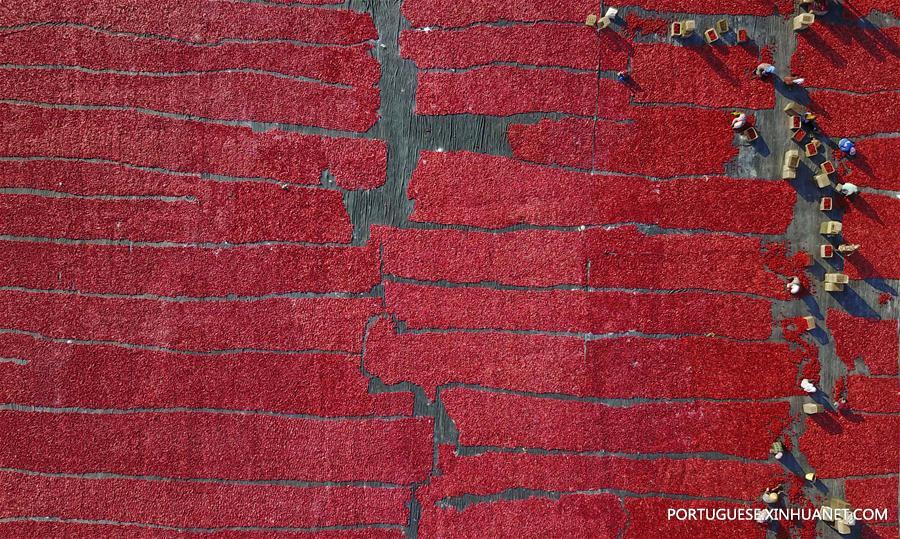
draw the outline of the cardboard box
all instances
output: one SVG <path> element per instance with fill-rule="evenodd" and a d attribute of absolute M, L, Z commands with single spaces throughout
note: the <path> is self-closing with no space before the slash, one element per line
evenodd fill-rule
<path fill-rule="evenodd" d="M 828 188 L 831 184 L 830 177 L 826 174 L 821 173 L 814 176 L 814 180 L 817 186 L 821 189 Z"/>
<path fill-rule="evenodd" d="M 670 24 L 669 38 L 678 37 L 682 37 L 683 26 L 681 21 L 675 21 Z"/>
<path fill-rule="evenodd" d="M 815 22 L 815 15 L 811 13 L 803 13 L 793 18 L 792 24 L 792 28 L 795 32 L 805 30 Z"/>
<path fill-rule="evenodd" d="M 849 509 L 851 508 L 850 504 L 845 501 L 841 499 L 835 498 L 828 498 L 825 503 L 825 506 L 834 509 Z"/>
<path fill-rule="evenodd" d="M 794 169 L 798 168 L 800 161 L 800 154 L 798 150 L 792 150 L 785 151 L 784 160 L 784 166 Z"/>
<path fill-rule="evenodd" d="M 844 291 L 844 285 L 835 283 L 824 283 L 823 286 L 824 290 L 828 292 L 840 292 Z"/>
<path fill-rule="evenodd" d="M 852 529 L 845 521 L 841 520 L 835 520 L 834 527 L 838 534 L 843 535 L 849 535 L 852 533 Z"/>
<path fill-rule="evenodd" d="M 804 403 L 802 407 L 804 413 L 808 415 L 812 415 L 825 412 L 824 406 L 820 404 L 814 403 Z"/>
<path fill-rule="evenodd" d="M 825 235 L 835 235 L 840 233 L 842 229 L 842 223 L 835 221 L 827 221 L 820 224 L 820 234 Z"/>
<path fill-rule="evenodd" d="M 806 107 L 795 102 L 791 101 L 786 105 L 783 109 L 786 114 L 792 115 L 801 116 L 806 113 Z"/>

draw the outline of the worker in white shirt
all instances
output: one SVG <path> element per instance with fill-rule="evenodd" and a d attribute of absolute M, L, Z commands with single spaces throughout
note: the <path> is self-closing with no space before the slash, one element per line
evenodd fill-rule
<path fill-rule="evenodd" d="M 763 78 L 776 72 L 776 68 L 772 64 L 766 63 L 761 63 L 756 67 L 755 73 L 756 77 Z"/>
<path fill-rule="evenodd" d="M 802 288 L 801 282 L 798 277 L 794 276 L 786 285 L 786 289 L 793 295 L 799 294 Z"/>
<path fill-rule="evenodd" d="M 854 184 L 848 182 L 844 183 L 838 185 L 838 189 L 841 194 L 848 197 L 855 195 L 859 192 L 859 188 Z"/>
<path fill-rule="evenodd" d="M 740 112 L 736 111 L 732 113 L 733 117 L 732 124 L 732 129 L 738 131 L 744 129 L 747 125 L 747 115 Z"/>

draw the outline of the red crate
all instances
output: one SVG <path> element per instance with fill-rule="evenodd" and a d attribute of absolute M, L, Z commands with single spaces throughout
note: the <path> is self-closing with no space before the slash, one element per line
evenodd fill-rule
<path fill-rule="evenodd" d="M 793 140 L 798 143 L 802 142 L 805 138 L 807 134 L 804 130 L 800 129 L 795 132 L 792 137 Z"/>
<path fill-rule="evenodd" d="M 836 171 L 835 167 L 831 161 L 827 161 L 823 163 L 822 162 L 821 169 L 827 174 L 832 174 Z"/>

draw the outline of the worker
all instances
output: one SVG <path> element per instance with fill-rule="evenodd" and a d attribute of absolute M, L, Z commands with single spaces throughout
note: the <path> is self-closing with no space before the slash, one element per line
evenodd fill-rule
<path fill-rule="evenodd" d="M 755 75 L 760 78 L 776 73 L 776 68 L 771 64 L 763 62 L 758 65 L 755 71 Z"/>
<path fill-rule="evenodd" d="M 801 282 L 798 277 L 794 276 L 786 285 L 786 289 L 793 295 L 799 294 L 802 288 Z"/>
<path fill-rule="evenodd" d="M 793 75 L 785 76 L 783 80 L 786 86 L 801 86 L 805 83 L 805 79 L 792 74 Z"/>
<path fill-rule="evenodd" d="M 824 16 L 828 14 L 829 9 L 827 0 L 815 0 L 809 5 L 810 12 L 814 14 L 818 17 Z"/>
<path fill-rule="evenodd" d="M 762 501 L 768 504 L 774 504 L 778 503 L 780 494 L 783 492 L 783 487 L 780 485 L 772 488 L 766 488 L 762 496 Z"/>
<path fill-rule="evenodd" d="M 838 147 L 841 151 L 850 156 L 856 155 L 856 151 L 855 144 L 850 139 L 846 138 L 842 138 L 838 143 Z"/>
<path fill-rule="evenodd" d="M 838 251 L 843 254 L 851 254 L 856 251 L 860 248 L 860 244 L 842 244 L 837 247 Z"/>
<path fill-rule="evenodd" d="M 848 183 L 838 184 L 838 191 L 843 195 L 847 197 L 851 197 L 859 192 L 859 188 L 855 184 L 847 182 Z"/>
<path fill-rule="evenodd" d="M 775 441 L 770 448 L 769 453 L 773 455 L 776 460 L 780 460 L 783 456 L 784 446 L 780 441 Z"/>
<path fill-rule="evenodd" d="M 834 402 L 834 407 L 836 411 L 843 414 L 849 411 L 849 406 L 847 400 L 844 398 L 840 398 Z"/>
<path fill-rule="evenodd" d="M 627 72 L 625 71 L 620 71 L 616 73 L 616 77 L 617 81 L 624 83 L 628 81 L 629 76 Z"/>
<path fill-rule="evenodd" d="M 732 113 L 733 117 L 732 124 L 732 129 L 738 131 L 742 130 L 748 126 L 748 118 L 746 114 L 736 111 Z"/>
<path fill-rule="evenodd" d="M 801 382 L 800 386 L 805 392 L 810 394 L 815 393 L 817 389 L 814 384 L 809 381 L 809 380 L 804 378 Z"/>
<path fill-rule="evenodd" d="M 806 112 L 801 118 L 801 123 L 811 132 L 818 132 L 817 115 L 810 112 Z"/>

